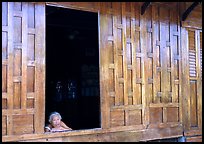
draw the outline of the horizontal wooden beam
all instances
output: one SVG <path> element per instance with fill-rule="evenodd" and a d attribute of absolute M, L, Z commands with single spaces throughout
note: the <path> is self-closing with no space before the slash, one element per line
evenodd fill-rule
<path fill-rule="evenodd" d="M 182 21 L 185 21 L 188 16 L 199 3 L 203 4 L 200 2 L 192 2 L 194 3 L 190 6 L 189 7 L 183 14 L 182 17 Z"/>
<path fill-rule="evenodd" d="M 95 130 L 94 129 L 90 130 L 81 130 L 66 132 L 57 133 L 37 134 L 32 134 L 9 136 L 3 136 L 2 139 L 3 142 L 10 141 L 39 142 L 52 142 L 56 141 L 61 142 L 104 142 L 108 141 L 113 142 L 120 142 L 118 141 L 125 142 L 135 142 L 152 140 L 157 139 L 171 138 L 183 136 L 183 130 L 182 126 L 174 126 L 176 127 L 156 128 L 135 130 L 137 129 L 128 130 L 112 131 L 111 131 L 99 129 Z"/>

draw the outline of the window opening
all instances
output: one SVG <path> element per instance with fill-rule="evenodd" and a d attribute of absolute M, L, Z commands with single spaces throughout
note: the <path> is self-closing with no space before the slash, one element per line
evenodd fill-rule
<path fill-rule="evenodd" d="M 62 117 L 62 121 L 74 130 L 83 129 L 100 128 L 100 101 L 99 78 L 99 61 L 98 28 L 98 14 L 96 13 L 83 11 L 64 8 L 51 6 L 46 6 L 46 94 L 45 123 L 48 123 L 48 117 L 51 112 L 56 111 L 60 113 Z"/>

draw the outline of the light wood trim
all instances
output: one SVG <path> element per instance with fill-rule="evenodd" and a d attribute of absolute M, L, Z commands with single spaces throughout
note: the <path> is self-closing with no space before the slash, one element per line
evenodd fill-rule
<path fill-rule="evenodd" d="M 43 3 L 36 3 L 35 6 L 35 26 L 36 30 L 35 45 L 35 59 L 36 63 L 35 82 L 35 91 L 36 95 L 35 100 L 35 112 L 34 119 L 35 133 L 40 133 L 44 132 L 45 113 L 45 4 Z"/>

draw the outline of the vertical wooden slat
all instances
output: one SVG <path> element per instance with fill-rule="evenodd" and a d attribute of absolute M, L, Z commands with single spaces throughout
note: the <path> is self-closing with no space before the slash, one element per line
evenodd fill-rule
<path fill-rule="evenodd" d="M 158 26 L 159 28 L 158 17 L 158 7 L 156 6 L 152 6 L 152 23 L 153 21 L 152 28 L 152 35 L 153 51 L 153 103 L 159 103 L 160 101 L 160 97 L 157 96 L 157 92 L 161 91 L 160 90 L 160 78 L 158 70 L 157 72 L 157 67 L 161 66 L 160 65 L 159 56 L 159 45 L 158 47 L 156 42 L 159 40 L 159 33 Z"/>
<path fill-rule="evenodd" d="M 178 72 L 179 76 L 179 80 L 180 82 L 178 87 L 179 89 L 178 93 L 179 109 L 179 119 L 180 123 L 184 124 L 183 123 L 183 117 L 182 108 L 183 102 L 182 97 L 183 99 L 182 94 L 182 85 L 183 87 L 182 82 L 182 63 L 181 65 L 182 61 L 182 52 L 181 41 L 182 43 L 181 35 L 181 31 L 179 18 L 180 18 L 178 14 L 179 13 L 177 10 L 177 25 L 178 37 L 177 41 L 178 45 L 178 52 L 180 57 L 178 62 L 179 66 L 179 72 L 178 70 L 179 74 Z"/>
<path fill-rule="evenodd" d="M 175 31 L 174 27 L 175 27 L 174 15 L 175 11 L 170 11 L 170 44 L 171 52 L 170 50 L 171 54 L 171 81 L 170 79 L 171 83 L 171 84 L 172 100 L 173 104 L 174 102 L 178 102 L 177 99 L 176 95 L 177 96 L 176 92 L 177 94 L 175 87 L 175 82 L 174 84 L 175 78 L 175 72 L 176 68 L 175 67 L 175 63 L 174 56 L 178 54 L 175 51 L 176 48 L 177 50 L 176 44 L 174 44 L 178 42 L 173 40 L 175 39 L 174 38 L 173 33 Z"/>
<path fill-rule="evenodd" d="M 182 111 L 184 130 L 188 130 L 190 126 L 189 120 L 190 104 L 189 95 L 190 91 L 189 84 L 189 71 L 188 60 L 189 62 L 188 55 L 188 46 L 189 48 L 188 41 L 188 32 L 185 28 L 181 28 L 181 32 L 182 36 L 181 38 L 182 52 L 182 73 L 186 75 L 182 75 Z"/>
<path fill-rule="evenodd" d="M 12 135 L 13 125 L 12 115 L 13 109 L 13 53 L 14 49 L 13 44 L 13 4 L 12 2 L 8 2 L 8 76 L 7 80 L 8 88 L 8 110 L 7 121 L 7 125 L 8 131 L 7 129 L 8 135 Z"/>
<path fill-rule="evenodd" d="M 26 108 L 26 103 L 27 87 L 27 47 L 28 27 L 27 22 L 28 14 L 27 16 L 28 10 L 28 6 L 27 8 L 28 3 L 23 2 L 22 9 L 23 16 L 22 19 L 22 85 L 21 106 L 24 111 Z"/>
<path fill-rule="evenodd" d="M 161 66 L 161 83 L 162 101 L 163 103 L 167 103 L 168 101 L 167 84 L 166 84 L 168 81 L 167 76 L 168 78 L 167 69 L 167 55 L 166 38 L 167 36 L 166 35 L 168 34 L 165 29 L 166 25 L 166 23 L 164 21 L 166 14 L 166 9 L 165 9 L 162 7 L 160 7 L 160 14 L 159 12 L 160 18 L 160 43 L 161 41 L 160 50 L 160 56 L 161 60 L 160 58 Z"/>
<path fill-rule="evenodd" d="M 122 32 L 122 41 L 123 57 L 123 66 L 124 82 L 124 105 L 128 105 L 128 86 L 127 82 L 128 84 L 127 77 L 127 53 L 126 42 L 127 44 L 126 39 L 126 16 L 125 11 L 126 13 L 125 7 L 125 3 L 122 3 L 122 23 L 123 27 Z"/>
<path fill-rule="evenodd" d="M 119 87 L 118 74 L 118 47 L 117 42 L 118 44 L 117 37 L 117 15 L 114 11 L 113 20 L 113 29 L 114 43 L 114 47 L 113 45 L 114 49 L 114 63 L 115 67 L 114 72 L 115 70 L 114 76 L 115 82 L 114 87 L 115 85 L 115 104 L 118 105 L 119 103 L 119 97 L 118 99 L 119 95 L 118 91 Z M 113 3 L 113 8 L 114 10 L 117 9 L 117 3 Z"/>
<path fill-rule="evenodd" d="M 36 3 L 35 6 L 35 26 L 36 30 L 35 49 L 35 53 L 36 69 L 35 78 L 36 76 L 35 87 L 36 96 L 35 99 L 35 112 L 34 123 L 35 133 L 40 133 L 44 132 L 44 128 L 45 110 L 45 4 L 43 3 Z"/>
<path fill-rule="evenodd" d="M 201 52 L 202 48 L 202 41 L 200 33 L 202 34 L 202 33 L 199 29 L 197 32 L 197 59 L 198 63 L 196 64 L 198 64 L 197 69 L 198 74 L 197 87 L 197 102 L 198 106 L 197 106 L 198 122 L 198 128 L 201 129 L 202 129 L 202 85 L 201 74 L 202 76 L 201 67 L 201 58 L 202 60 L 201 54 L 202 50 Z"/>
<path fill-rule="evenodd" d="M 141 9 L 140 5 L 137 5 L 135 9 L 135 32 L 134 30 L 135 34 L 135 43 L 136 59 L 135 65 L 136 71 L 136 79 L 135 84 L 136 82 L 135 91 L 135 103 L 138 104 L 142 104 L 142 66 L 141 61 L 143 54 L 141 52 L 141 23 L 140 11 Z M 139 83 L 138 81 L 139 79 Z"/>
<path fill-rule="evenodd" d="M 135 26 L 136 28 L 135 19 L 135 3 L 132 3 L 131 6 L 131 40 L 132 48 L 131 46 L 132 50 L 132 77 L 133 93 L 133 105 L 137 104 L 137 99 L 136 94 L 137 96 L 136 85 L 136 69 L 137 71 L 136 66 L 136 50 L 135 45 L 136 47 L 135 42 Z"/>
<path fill-rule="evenodd" d="M 145 71 L 146 73 L 147 63 L 146 64 L 145 59 L 147 59 L 146 53 L 147 41 L 146 39 L 147 35 L 147 27 L 146 20 L 147 22 L 146 15 L 148 13 L 146 13 L 141 16 L 141 32 L 140 36 L 141 44 L 141 55 L 142 53 L 141 62 L 141 70 L 142 86 L 142 107 L 143 105 L 142 112 L 142 121 L 144 125 L 147 125 L 149 122 L 149 115 L 148 117 L 149 113 L 146 111 L 148 110 L 146 102 L 146 91 L 147 85 L 148 85 L 146 81 L 147 79 L 146 75 Z"/>
<path fill-rule="evenodd" d="M 106 53 L 106 44 L 108 43 L 107 36 L 108 32 L 107 19 L 106 8 L 104 3 L 101 3 L 100 8 L 100 21 L 99 26 L 100 24 L 99 32 L 100 36 L 99 37 L 99 44 L 100 56 L 99 54 L 101 68 L 100 69 L 100 82 L 101 80 L 100 87 L 101 105 L 101 127 L 104 128 L 109 128 L 110 126 L 110 109 L 108 91 L 108 66 L 107 68 L 108 63 L 108 59 L 105 57 Z"/>

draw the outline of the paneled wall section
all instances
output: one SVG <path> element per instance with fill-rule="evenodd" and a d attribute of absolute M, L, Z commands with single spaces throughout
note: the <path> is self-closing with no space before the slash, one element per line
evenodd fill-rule
<path fill-rule="evenodd" d="M 39 123 L 39 116 L 41 115 L 41 119 L 40 121 L 44 123 L 43 118 L 42 111 L 38 114 L 36 113 L 39 109 L 36 107 L 40 107 L 41 111 L 43 109 L 38 100 L 43 99 L 43 83 L 39 81 L 39 78 L 44 79 L 44 75 L 43 64 L 45 58 L 44 51 L 44 35 L 43 25 L 37 25 L 39 21 L 42 21 L 41 17 L 36 18 L 36 15 L 39 15 L 39 11 L 43 15 L 43 10 L 38 4 L 17 2 L 11 3 L 3 2 L 2 17 L 2 82 L 2 124 L 3 128 L 2 131 L 2 135 L 16 135 L 28 133 L 33 133 L 38 130 L 44 130 L 34 123 Z M 43 33 L 37 36 L 35 35 L 39 33 Z"/>

